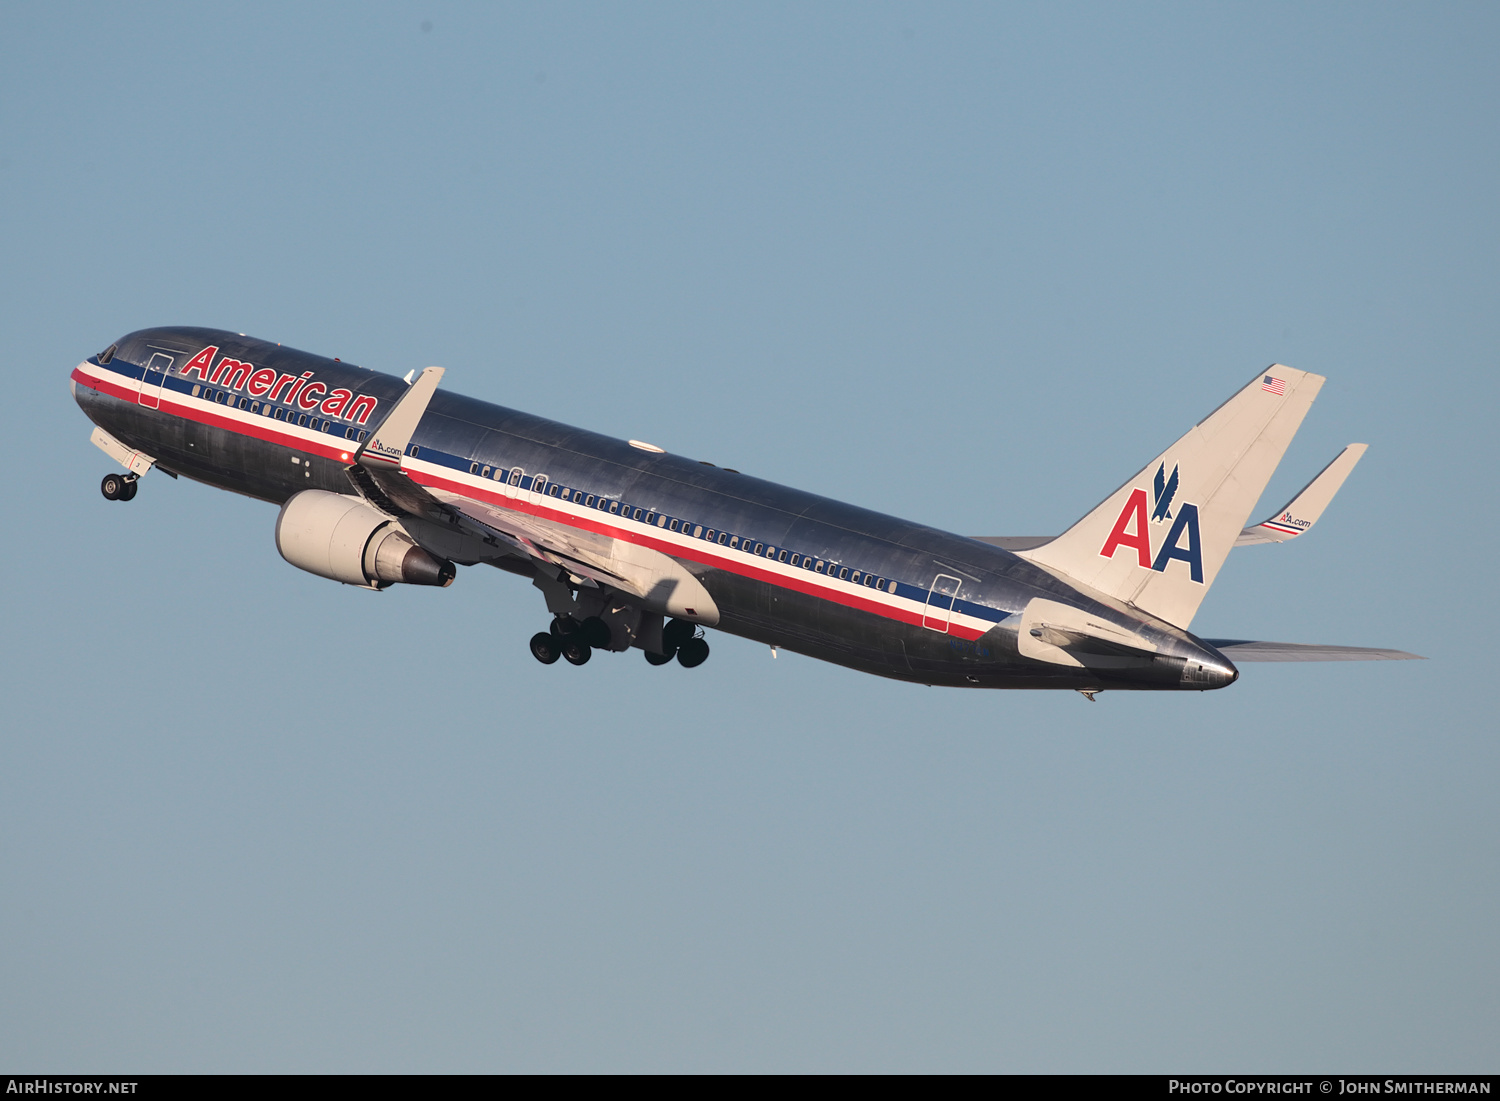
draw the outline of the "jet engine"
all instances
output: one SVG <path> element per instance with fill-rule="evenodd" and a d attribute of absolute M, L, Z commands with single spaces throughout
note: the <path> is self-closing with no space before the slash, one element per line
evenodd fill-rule
<path fill-rule="evenodd" d="M 452 562 L 438 558 L 418 546 L 398 523 L 357 497 L 318 490 L 305 490 L 294 495 L 283 504 L 275 528 L 276 545 L 283 558 L 294 566 L 320 576 L 348 584 L 381 589 L 395 583 L 440 586 L 451 585 L 457 570 Z"/>

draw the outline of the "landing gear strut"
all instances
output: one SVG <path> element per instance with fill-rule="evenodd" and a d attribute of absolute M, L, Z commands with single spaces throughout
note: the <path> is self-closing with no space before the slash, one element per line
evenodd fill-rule
<path fill-rule="evenodd" d="M 111 473 L 105 476 L 101 482 L 101 493 L 108 500 L 115 500 L 128 501 L 135 497 L 137 490 L 138 476 L 131 474 L 120 475 Z"/>

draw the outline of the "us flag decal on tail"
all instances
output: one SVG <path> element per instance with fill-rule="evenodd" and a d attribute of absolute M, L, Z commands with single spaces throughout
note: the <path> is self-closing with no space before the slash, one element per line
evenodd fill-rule
<path fill-rule="evenodd" d="M 1270 375 L 1266 375 L 1263 380 L 1262 389 L 1276 396 L 1284 396 L 1285 392 L 1285 381 Z"/>

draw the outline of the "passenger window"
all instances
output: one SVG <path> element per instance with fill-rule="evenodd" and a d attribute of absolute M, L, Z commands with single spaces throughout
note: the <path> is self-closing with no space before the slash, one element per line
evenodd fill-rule
<path fill-rule="evenodd" d="M 845 567 L 840 569 L 839 576 L 839 580 L 846 580 L 850 577 L 850 572 L 849 568 Z"/>
<path fill-rule="evenodd" d="M 763 544 L 757 542 L 755 545 L 754 554 L 758 556 L 762 555 L 764 551 L 764 547 Z"/>
<path fill-rule="evenodd" d="M 591 508 L 595 506 L 596 500 L 595 495 L 588 495 L 585 501 L 585 506 Z"/>
<path fill-rule="evenodd" d="M 867 587 L 873 587 L 875 579 L 874 579 L 873 575 L 865 574 L 863 584 Z"/>
<path fill-rule="evenodd" d="M 307 424 L 308 419 L 305 413 L 298 416 L 297 422 L 298 426 L 305 427 Z"/>
<path fill-rule="evenodd" d="M 715 540 L 716 532 L 712 529 L 708 529 L 702 537 L 706 540 L 712 542 Z"/>
<path fill-rule="evenodd" d="M 357 442 L 363 442 L 369 434 L 367 430 L 359 430 L 357 434 Z"/>
<path fill-rule="evenodd" d="M 800 556 L 794 552 L 790 557 L 790 564 L 795 567 L 800 564 Z"/>
<path fill-rule="evenodd" d="M 721 532 L 720 531 L 717 541 L 719 545 L 724 545 L 726 542 L 727 533 Z"/>
<path fill-rule="evenodd" d="M 653 512 L 648 512 L 645 518 L 645 522 L 649 525 L 655 525 L 657 521 L 657 515 Z"/>
<path fill-rule="evenodd" d="M 778 561 L 785 563 L 788 559 L 788 552 L 784 549 L 778 553 Z"/>
<path fill-rule="evenodd" d="M 543 474 L 533 475 L 531 487 L 531 491 L 538 494 L 543 493 L 547 484 L 547 476 Z"/>
<path fill-rule="evenodd" d="M 633 511 L 632 518 L 638 521 L 642 519 L 643 515 L 642 509 L 637 507 Z"/>
<path fill-rule="evenodd" d="M 479 464 L 472 460 L 469 467 L 469 474 L 477 474 L 479 469 Z"/>
<path fill-rule="evenodd" d="M 559 497 L 565 501 L 570 500 L 571 496 L 571 489 L 564 487 L 560 489 Z"/>
<path fill-rule="evenodd" d="M 506 477 L 506 471 L 501 468 L 495 468 L 493 475 L 493 479 L 499 482 L 504 482 Z"/>
<path fill-rule="evenodd" d="M 618 501 L 610 502 L 609 512 L 612 514 L 618 514 L 620 506 Z"/>
<path fill-rule="evenodd" d="M 825 568 L 825 563 L 822 561 L 818 561 L 815 566 L 815 572 L 819 573 L 823 573 Z"/>
<path fill-rule="evenodd" d="M 897 591 L 897 582 L 894 580 L 890 580 L 887 584 L 888 591 L 894 595 Z"/>
<path fill-rule="evenodd" d="M 420 450 L 420 446 L 412 444 L 407 447 L 406 454 L 410 457 L 418 457 Z"/>
<path fill-rule="evenodd" d="M 191 396 L 195 398 L 199 396 L 202 388 L 200 384 L 193 384 L 191 391 Z"/>
<path fill-rule="evenodd" d="M 861 574 L 858 570 L 851 572 L 850 579 L 853 584 L 859 584 L 861 579 Z"/>
<path fill-rule="evenodd" d="M 273 419 L 279 421 L 284 420 L 285 410 L 279 407 L 274 410 Z"/>
<path fill-rule="evenodd" d="M 562 491 L 561 492 L 561 487 L 556 484 L 552 484 L 548 490 L 548 494 L 553 497 L 558 497 Z"/>
<path fill-rule="evenodd" d="M 516 468 L 512 470 L 509 484 L 514 487 L 519 486 L 522 480 L 523 472 L 522 468 Z"/>
<path fill-rule="evenodd" d="M 679 521 L 676 519 L 671 519 L 668 525 L 668 529 L 672 532 L 676 532 L 679 531 Z"/>
<path fill-rule="evenodd" d="M 492 469 L 488 466 L 483 466 L 481 470 L 481 477 L 488 479 L 491 477 Z"/>
<path fill-rule="evenodd" d="M 353 440 L 355 435 L 355 431 L 351 426 L 345 429 L 345 436 L 346 440 Z"/>
<path fill-rule="evenodd" d="M 695 538 L 700 537 L 703 532 L 703 528 L 700 526 L 695 526 L 691 534 Z M 684 525 L 684 531 L 687 527 L 686 523 Z"/>
<path fill-rule="evenodd" d="M 729 547 L 737 549 L 739 545 L 739 540 L 738 536 L 731 536 L 729 540 Z"/>

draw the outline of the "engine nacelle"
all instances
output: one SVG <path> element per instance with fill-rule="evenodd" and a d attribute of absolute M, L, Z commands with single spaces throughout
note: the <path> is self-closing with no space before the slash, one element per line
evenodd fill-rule
<path fill-rule="evenodd" d="M 294 495 L 283 504 L 275 528 L 276 545 L 283 558 L 294 566 L 317 575 L 348 584 L 380 589 L 394 583 L 448 586 L 457 574 L 454 563 L 435 557 L 417 545 L 396 522 L 357 497 L 318 490 L 305 490 Z"/>

